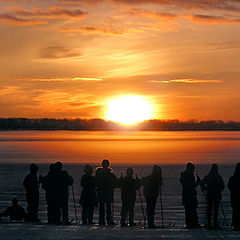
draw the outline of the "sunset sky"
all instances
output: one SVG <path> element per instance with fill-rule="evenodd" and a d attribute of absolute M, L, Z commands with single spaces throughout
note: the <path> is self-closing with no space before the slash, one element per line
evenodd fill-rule
<path fill-rule="evenodd" d="M 36 118 L 40 117 L 69 118 L 105 118 L 106 105 L 109 100 L 122 95 L 136 95 L 143 96 L 152 104 L 154 111 L 154 118 L 187 120 L 192 119 L 206 120 L 215 119 L 240 121 L 239 105 L 240 99 L 240 0 L 40 0 L 0 0 L 0 117 L 23 117 Z"/>

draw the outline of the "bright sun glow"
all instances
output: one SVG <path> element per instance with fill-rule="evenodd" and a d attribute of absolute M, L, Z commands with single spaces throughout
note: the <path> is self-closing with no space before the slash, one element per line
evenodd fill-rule
<path fill-rule="evenodd" d="M 150 103 L 142 97 L 140 96 L 123 96 L 118 98 L 110 100 L 108 104 L 108 109 L 106 115 L 106 119 L 109 120 L 118 122 L 126 124 L 132 124 L 146 120 L 152 118 L 152 107 Z"/>

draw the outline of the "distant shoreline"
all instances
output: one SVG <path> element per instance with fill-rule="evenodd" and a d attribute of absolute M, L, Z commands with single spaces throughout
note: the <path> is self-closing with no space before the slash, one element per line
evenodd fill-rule
<path fill-rule="evenodd" d="M 212 120 L 202 121 L 194 120 L 182 121 L 177 119 L 171 120 L 162 120 L 158 119 L 148 120 L 132 125 L 125 125 L 115 122 L 105 120 L 101 119 L 61 119 L 43 118 L 39 119 L 19 118 L 0 118 L 0 130 L 2 131 L 6 130 L 9 131 L 20 130 L 25 131 L 30 130 L 37 131 L 41 130 L 46 131 L 55 131 L 59 130 L 70 131 L 240 131 L 240 122 L 230 121 Z"/>
<path fill-rule="evenodd" d="M 99 132 L 103 131 L 110 132 L 122 132 L 126 131 L 133 132 L 139 131 L 140 132 L 158 132 L 156 131 L 163 132 L 161 131 L 168 132 L 200 132 L 207 131 L 211 132 L 215 131 L 230 132 L 239 132 L 240 130 L 240 129 L 191 129 L 171 130 L 167 129 L 151 130 L 145 130 L 133 129 L 129 129 L 105 130 L 90 130 L 72 129 L 0 129 L 0 131 L 4 132 L 19 131 L 47 131 L 51 132 L 58 131 L 80 131 L 85 132 L 83 131 L 90 132 Z"/>

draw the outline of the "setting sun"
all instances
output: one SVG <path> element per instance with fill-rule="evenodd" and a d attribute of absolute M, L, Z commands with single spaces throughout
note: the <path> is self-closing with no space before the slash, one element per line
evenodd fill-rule
<path fill-rule="evenodd" d="M 110 100 L 108 103 L 108 107 L 106 115 L 106 119 L 118 122 L 125 124 L 132 124 L 146 120 L 151 119 L 153 114 L 152 111 L 152 107 L 150 103 L 147 100 L 140 96 L 123 96 Z"/>

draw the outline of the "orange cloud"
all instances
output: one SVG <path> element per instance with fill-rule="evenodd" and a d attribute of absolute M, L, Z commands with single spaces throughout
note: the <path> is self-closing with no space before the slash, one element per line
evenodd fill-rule
<path fill-rule="evenodd" d="M 130 8 L 130 9 L 123 11 L 119 12 L 122 14 L 134 16 L 141 17 L 152 18 L 156 18 L 166 20 L 173 20 L 177 19 L 177 16 L 174 14 L 169 13 L 165 12 L 154 12 L 138 8 Z"/>
<path fill-rule="evenodd" d="M 184 83 L 191 84 L 208 83 L 220 83 L 224 82 L 220 80 L 216 80 L 206 79 L 207 80 L 201 79 L 190 79 L 186 78 L 184 79 L 180 79 L 164 80 L 160 80 L 162 81 L 156 80 L 152 80 L 148 82 L 155 83 L 165 84 L 174 83 Z"/>
<path fill-rule="evenodd" d="M 14 14 L 17 16 L 32 17 L 44 18 L 57 19 L 63 19 L 61 18 L 68 19 L 84 19 L 87 13 L 82 11 L 79 9 L 71 9 L 71 10 L 64 8 L 53 6 L 44 11 L 38 8 L 34 8 L 30 11 L 19 7 L 9 8 L 9 13 Z"/>
<path fill-rule="evenodd" d="M 44 21 L 29 19 L 24 19 L 16 17 L 12 15 L 6 14 L 0 14 L 0 20 L 3 20 L 0 23 L 0 24 L 2 23 L 6 23 L 11 25 L 26 26 L 33 25 L 48 24 L 46 23 L 48 22 Z"/>
<path fill-rule="evenodd" d="M 93 34 L 108 35 L 122 35 L 126 32 L 122 30 L 117 30 L 108 28 L 98 27 L 88 26 L 84 26 L 82 27 L 78 27 L 66 28 L 62 28 L 58 30 L 61 32 L 68 32 L 73 33 L 80 32 L 87 35 Z"/>
<path fill-rule="evenodd" d="M 220 16 L 201 15 L 200 15 L 185 15 L 187 16 L 183 16 L 193 22 L 199 23 L 210 24 L 240 24 L 240 19 L 230 19 Z"/>
<path fill-rule="evenodd" d="M 49 47 L 45 47 L 40 50 L 40 58 L 51 59 L 68 58 L 72 58 L 82 56 L 82 54 L 67 47 L 63 46 L 47 46 Z"/>
<path fill-rule="evenodd" d="M 75 77 L 71 78 L 30 78 L 16 79 L 20 81 L 33 82 L 58 82 L 75 81 L 103 81 L 103 79 L 102 78 L 90 77 Z"/>

